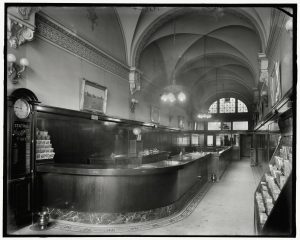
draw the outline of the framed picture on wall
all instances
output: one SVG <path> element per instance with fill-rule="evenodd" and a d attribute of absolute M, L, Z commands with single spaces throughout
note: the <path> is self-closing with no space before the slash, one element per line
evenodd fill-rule
<path fill-rule="evenodd" d="M 281 88 L 281 82 L 280 63 L 278 62 L 276 62 L 274 68 L 274 69 L 271 75 L 270 80 L 270 88 L 271 102 L 271 106 L 273 106 L 280 100 L 282 95 Z"/>
<path fill-rule="evenodd" d="M 151 122 L 158 123 L 159 123 L 160 119 L 160 115 L 159 108 L 151 105 L 150 108 L 150 118 Z"/>
<path fill-rule="evenodd" d="M 81 91 L 80 106 L 80 110 L 82 111 L 86 111 L 94 113 L 101 113 L 105 114 L 106 112 L 107 98 L 107 88 L 96 83 L 83 79 L 82 82 Z"/>

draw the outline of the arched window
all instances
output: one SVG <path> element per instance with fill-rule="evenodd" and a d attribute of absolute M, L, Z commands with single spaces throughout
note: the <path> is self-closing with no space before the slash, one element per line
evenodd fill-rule
<path fill-rule="evenodd" d="M 217 113 L 217 101 L 216 101 L 212 104 L 211 105 L 209 109 L 209 113 Z"/>
<path fill-rule="evenodd" d="M 219 113 L 235 113 L 235 98 L 222 98 L 218 101 L 220 102 Z"/>
<path fill-rule="evenodd" d="M 238 100 L 238 112 L 240 113 L 244 112 L 248 112 L 247 106 L 242 102 L 243 101 Z"/>
<path fill-rule="evenodd" d="M 212 114 L 217 113 L 244 113 L 248 112 L 247 105 L 246 107 L 245 103 L 238 99 L 234 98 L 220 98 L 220 99 L 212 103 L 209 108 L 208 112 Z"/>

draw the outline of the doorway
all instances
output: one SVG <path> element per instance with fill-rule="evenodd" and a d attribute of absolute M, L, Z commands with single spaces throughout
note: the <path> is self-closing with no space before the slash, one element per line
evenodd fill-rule
<path fill-rule="evenodd" d="M 251 141 L 251 137 L 250 135 L 246 135 L 242 134 L 240 137 L 240 149 L 241 157 L 250 157 L 250 153 Z"/>

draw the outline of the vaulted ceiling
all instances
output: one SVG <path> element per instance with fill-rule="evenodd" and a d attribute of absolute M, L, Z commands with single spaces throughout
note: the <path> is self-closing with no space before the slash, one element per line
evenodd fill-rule
<path fill-rule="evenodd" d="M 264 52 L 269 37 L 271 13 L 272 8 L 262 7 L 204 7 L 200 5 L 197 7 L 166 7 L 156 6 L 152 8 L 130 6 L 118 7 L 80 7 L 82 11 L 69 7 L 62 8 L 48 7 L 43 8 L 44 13 L 72 29 L 78 34 L 127 65 L 136 67 L 142 71 L 146 84 L 142 84 L 146 88 L 154 85 L 157 90 L 153 95 L 159 96 L 163 87 L 171 83 L 174 76 L 177 84 L 182 84 L 188 93 L 189 103 L 195 112 L 204 108 L 217 97 L 232 95 L 244 100 L 248 105 L 252 103 L 253 89 L 258 83 L 258 53 Z"/>

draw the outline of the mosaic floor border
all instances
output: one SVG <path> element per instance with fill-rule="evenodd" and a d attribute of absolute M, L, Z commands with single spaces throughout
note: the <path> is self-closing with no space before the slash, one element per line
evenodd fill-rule
<path fill-rule="evenodd" d="M 63 220 L 56 220 L 55 226 L 50 230 L 54 234 L 55 230 L 60 230 L 64 232 L 68 232 L 71 234 L 80 234 L 84 235 L 93 234 L 116 234 L 120 233 L 127 234 L 133 233 L 139 231 L 141 231 L 158 228 L 170 225 L 181 221 L 190 215 L 195 209 L 201 201 L 211 187 L 212 183 L 208 182 L 197 192 L 194 196 L 184 207 L 181 211 L 167 217 L 155 220 L 145 222 L 125 224 L 109 225 L 100 225 L 79 223 L 75 222 L 71 222 Z M 45 234 L 50 234 L 46 230 Z"/>

